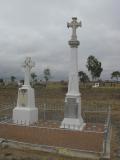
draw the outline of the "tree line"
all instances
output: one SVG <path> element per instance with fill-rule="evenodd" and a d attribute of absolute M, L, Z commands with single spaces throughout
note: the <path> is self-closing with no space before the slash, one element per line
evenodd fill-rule
<path fill-rule="evenodd" d="M 51 72 L 49 68 L 45 68 L 47 69 L 44 69 L 43 73 L 44 83 L 45 88 L 46 87 L 48 82 L 51 77 Z M 32 85 L 36 84 L 37 83 L 38 83 L 37 77 L 38 77 L 36 73 L 34 72 L 32 72 L 30 76 L 31 81 L 30 79 Z M 14 76 L 11 76 L 10 79 L 9 84 L 16 84 L 17 86 L 17 82 L 16 79 L 18 79 Z M 0 78 L 0 84 L 5 84 L 5 80 L 2 78 Z M 18 82 L 20 82 L 20 84 L 24 84 L 24 80 L 22 79 Z M 42 80 L 40 80 L 40 83 L 42 83 Z"/>
<path fill-rule="evenodd" d="M 102 64 L 95 56 L 91 55 L 87 58 L 87 60 L 86 67 L 91 76 L 92 81 L 100 80 L 99 79 L 103 70 L 102 65 Z M 84 72 L 83 71 L 79 71 L 78 73 L 80 81 L 84 83 L 87 82 L 91 81 L 90 80 L 89 76 Z M 120 77 L 120 71 L 115 71 L 111 73 L 111 79 L 115 78 L 118 82 L 119 79 Z"/>
<path fill-rule="evenodd" d="M 88 71 L 90 74 L 92 81 L 98 81 L 100 77 L 103 70 L 102 65 L 102 64 L 95 56 L 91 55 L 87 58 L 87 60 L 86 67 Z M 45 68 L 47 69 L 44 69 L 43 73 L 44 83 L 45 81 L 44 85 L 47 86 L 47 84 L 51 77 L 51 70 L 49 68 Z M 83 71 L 79 71 L 78 74 L 79 78 L 81 82 L 85 83 L 90 81 L 90 77 Z M 120 71 L 115 71 L 111 73 L 111 79 L 116 79 L 116 81 L 118 81 L 120 77 Z M 37 83 L 37 74 L 33 72 L 32 74 L 31 72 L 31 82 L 33 85 Z M 11 83 L 14 83 L 16 81 L 16 77 L 15 76 L 11 76 L 10 79 Z M 3 84 L 4 84 L 4 79 L 2 78 L 0 78 L 0 83 Z M 24 80 L 20 80 L 20 83 L 24 83 Z M 42 80 L 39 81 L 42 83 Z"/>

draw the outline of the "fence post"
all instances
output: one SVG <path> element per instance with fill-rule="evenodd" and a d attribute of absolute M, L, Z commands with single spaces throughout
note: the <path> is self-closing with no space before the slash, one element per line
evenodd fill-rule
<path fill-rule="evenodd" d="M 44 122 L 46 118 L 45 112 L 46 110 L 46 104 L 44 104 L 43 109 L 44 118 L 43 116 Z"/>
<path fill-rule="evenodd" d="M 103 150 L 103 155 L 107 154 L 106 153 L 106 149 L 108 140 L 110 133 L 111 119 L 111 107 L 109 106 L 108 110 L 108 114 L 105 126 L 104 133 L 104 137 Z"/>
<path fill-rule="evenodd" d="M 107 126 L 106 124 L 104 131 L 104 136 L 103 149 L 103 155 L 105 155 L 106 151 L 107 140 L 107 136 L 108 132 Z"/>

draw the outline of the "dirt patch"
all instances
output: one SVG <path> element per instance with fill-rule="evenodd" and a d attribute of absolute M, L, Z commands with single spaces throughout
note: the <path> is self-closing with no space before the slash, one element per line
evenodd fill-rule
<path fill-rule="evenodd" d="M 102 152 L 103 148 L 103 140 L 104 136 L 103 132 L 87 132 L 83 130 L 84 131 L 72 131 L 61 129 L 44 128 L 36 127 L 19 126 L 8 124 L 0 124 L 0 137 L 7 139 L 15 140 L 17 141 L 30 143 L 35 144 L 45 145 L 49 146 L 60 147 L 75 149 L 82 150 L 97 152 Z M 98 129 L 102 130 L 102 127 L 98 127 Z M 87 126 L 90 127 L 90 125 Z"/>
<path fill-rule="evenodd" d="M 112 151 L 111 154 L 112 160 L 118 160 L 120 159 L 119 154 L 120 144 L 120 88 L 94 88 L 96 89 L 90 88 L 83 88 L 82 90 L 81 88 L 82 98 L 82 108 L 83 106 L 96 107 L 97 105 L 104 106 L 108 106 L 108 105 L 112 106 L 112 132 L 111 151 Z M 67 90 L 63 88 L 49 88 L 45 90 L 44 88 L 41 89 L 37 87 L 35 90 L 36 98 L 36 105 L 42 104 L 45 102 L 52 104 L 64 104 L 64 98 Z M 15 102 L 16 102 L 17 98 L 17 88 L 0 88 L 0 107 L 6 106 Z"/>

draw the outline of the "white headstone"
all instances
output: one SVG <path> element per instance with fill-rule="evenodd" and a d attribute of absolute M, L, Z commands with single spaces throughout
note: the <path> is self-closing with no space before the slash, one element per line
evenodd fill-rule
<path fill-rule="evenodd" d="M 34 68 L 35 64 L 34 61 L 33 63 L 30 57 L 27 57 L 22 66 L 24 67 L 25 75 L 24 84 L 20 89 L 19 87 L 18 93 L 17 106 L 14 108 L 13 113 L 13 122 L 17 124 L 29 125 L 34 123 L 38 121 L 38 110 L 35 106 L 35 101 L 34 90 L 35 89 L 31 88 L 30 83 L 30 72 L 33 66 Z"/>
<path fill-rule="evenodd" d="M 69 76 L 68 91 L 66 95 L 65 101 L 64 114 L 64 118 L 61 125 L 61 128 L 63 128 L 75 130 L 82 130 L 84 128 L 85 124 L 83 121 L 81 114 L 81 99 L 79 90 L 79 86 L 78 69 L 78 53 L 77 49 L 80 43 L 79 42 L 77 39 L 76 30 L 79 27 L 81 27 L 81 22 L 77 22 L 77 18 L 75 17 L 73 17 L 72 20 L 72 22 L 68 23 L 67 24 L 68 29 L 70 26 L 72 29 L 72 33 L 71 40 L 69 42 L 70 48 L 71 46 L 70 61 L 70 67 Z"/>

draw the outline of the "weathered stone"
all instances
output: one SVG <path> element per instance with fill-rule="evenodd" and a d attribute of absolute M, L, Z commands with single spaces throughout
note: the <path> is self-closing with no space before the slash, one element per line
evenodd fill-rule
<path fill-rule="evenodd" d="M 34 90 L 35 89 L 31 88 L 30 83 L 30 72 L 33 66 L 35 65 L 32 61 L 30 57 L 27 57 L 23 65 L 25 72 L 25 78 L 24 82 L 25 81 L 24 85 L 20 88 L 19 88 L 18 92 L 17 107 L 14 108 L 13 113 L 13 122 L 20 125 L 20 124 L 23 125 L 30 125 L 38 121 L 38 108 L 35 107 L 35 99 Z"/>
<path fill-rule="evenodd" d="M 67 118 L 78 118 L 78 103 L 77 103 L 75 98 L 68 98 L 66 103 L 65 101 L 64 113 L 64 117 Z"/>
<path fill-rule="evenodd" d="M 77 18 L 75 17 L 73 17 L 72 20 L 72 22 L 68 23 L 67 24 L 68 29 L 70 26 L 72 29 L 72 33 L 71 40 L 68 42 L 71 48 L 70 59 L 70 67 L 69 65 L 70 71 L 69 76 L 68 91 L 66 95 L 65 101 L 64 112 L 64 118 L 60 127 L 63 128 L 77 130 L 82 130 L 85 125 L 85 123 L 83 121 L 81 114 L 81 100 L 79 88 L 78 68 L 78 56 L 77 47 L 78 47 L 80 43 L 77 39 L 76 30 L 79 27 L 81 27 L 81 22 L 77 22 Z"/>

